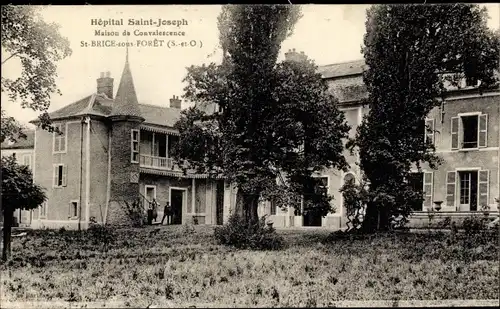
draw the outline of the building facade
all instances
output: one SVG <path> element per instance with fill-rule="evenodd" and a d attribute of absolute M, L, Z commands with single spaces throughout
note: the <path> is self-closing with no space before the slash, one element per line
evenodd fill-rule
<path fill-rule="evenodd" d="M 441 205 L 440 213 L 444 216 L 467 216 L 485 209 L 498 214 L 498 205 L 495 200 L 500 197 L 500 128 L 500 88 L 481 93 L 473 86 L 468 86 L 464 83 L 460 89 L 448 86 L 449 92 L 441 106 L 433 109 L 427 117 L 426 124 L 434 129 L 434 133 L 422 133 L 435 144 L 436 152 L 444 161 L 436 171 L 424 165 L 419 173 L 415 168 L 413 184 L 423 189 L 425 199 L 423 204 L 415 205 L 411 222 L 417 225 L 427 220 L 427 210 L 436 210 L 436 202 Z M 318 68 L 330 90 L 339 101 L 339 109 L 343 111 L 351 128 L 348 136 L 353 137 L 364 116 L 368 113 L 368 106 L 361 106 L 361 100 L 367 97 L 367 92 L 363 82 L 362 74 L 365 67 L 364 60 L 354 61 L 323 66 Z M 270 214 L 276 226 L 322 226 L 337 229 L 346 227 L 346 219 L 342 196 L 339 190 L 347 181 L 353 180 L 359 183 L 361 171 L 356 163 L 359 159 L 357 153 L 352 154 L 346 150 L 345 155 L 350 166 L 350 171 L 327 170 L 315 176 L 324 178 L 329 194 L 334 198 L 332 202 L 336 211 L 314 221 L 299 215 L 293 208 L 283 211 L 268 204 L 262 213 Z M 286 54 L 294 58 L 304 56 L 292 50 Z"/>
<path fill-rule="evenodd" d="M 25 132 L 26 138 L 19 139 L 15 142 L 9 141 L 11 140 L 5 141 L 1 144 L 1 156 L 3 157 L 14 156 L 18 164 L 25 165 L 29 167 L 32 171 L 32 165 L 34 153 L 34 130 L 28 130 Z M 14 213 L 14 223 L 20 227 L 26 227 L 31 225 L 33 211 L 23 210 L 19 210 Z M 3 223 L 3 217 L 2 220 Z"/>
<path fill-rule="evenodd" d="M 134 201 L 139 201 L 145 209 L 153 199 L 159 204 L 157 222 L 161 221 L 165 204 L 169 202 L 173 211 L 172 224 L 195 222 L 202 224 L 221 224 L 228 218 L 230 205 L 235 202 L 235 191 L 222 180 L 207 179 L 207 176 L 189 172 L 185 174 L 173 161 L 170 154 L 179 134 L 172 128 L 181 113 L 181 100 L 174 95 L 167 106 L 139 104 L 131 72 L 127 58 L 115 98 L 113 88 L 114 80 L 107 71 L 97 79 L 97 88 L 95 92 L 50 114 L 51 119 L 60 132 L 53 133 L 37 128 L 34 137 L 35 155 L 33 161 L 35 182 L 47 189 L 48 201 L 33 214 L 32 228 L 87 228 L 91 221 L 115 224 L 131 224 L 126 212 Z"/>
<path fill-rule="evenodd" d="M 35 228 L 86 228 L 91 221 L 119 224 L 130 224 L 127 218 L 127 206 L 138 199 L 145 208 L 154 199 L 159 204 L 157 222 L 163 217 L 163 207 L 169 201 L 174 213 L 173 223 L 224 224 L 236 202 L 236 191 L 232 185 L 221 179 L 209 179 L 206 175 L 189 172 L 185 175 L 172 159 L 171 150 L 179 138 L 174 126 L 180 115 L 182 101 L 174 95 L 165 106 L 139 104 L 127 58 L 115 98 L 114 93 L 114 80 L 108 73 L 100 73 L 95 92 L 52 113 L 51 118 L 61 133 L 50 133 L 40 128 L 35 129 L 33 140 L 34 150 L 31 161 L 35 182 L 47 189 L 48 201 L 30 216 L 30 225 Z M 423 205 L 415 205 L 415 219 L 421 217 L 438 202 L 442 202 L 442 213 L 469 214 L 488 206 L 493 211 L 498 211 L 495 200 L 499 195 L 500 89 L 480 94 L 474 87 L 451 91 L 441 107 L 432 110 L 426 122 L 436 130 L 426 135 L 425 139 L 431 139 L 444 162 L 436 171 L 424 166 L 420 174 L 415 170 L 414 185 L 424 188 L 425 198 Z M 359 181 L 361 177 L 358 154 L 344 150 L 350 169 L 346 172 L 330 169 L 314 175 L 321 178 L 333 200 L 335 212 L 323 217 L 304 216 L 299 206 L 282 209 L 269 202 L 262 202 L 259 207 L 259 215 L 268 215 L 275 227 L 294 227 L 319 226 L 337 229 L 346 227 L 347 220 L 340 189 L 346 181 Z M 364 60 L 321 66 L 319 70 L 332 93 L 336 96 L 350 126 L 349 136 L 354 138 L 357 128 L 369 109 L 360 102 L 367 94 L 362 78 Z M 285 54 L 288 59 L 300 59 L 306 55 L 292 51 Z"/>

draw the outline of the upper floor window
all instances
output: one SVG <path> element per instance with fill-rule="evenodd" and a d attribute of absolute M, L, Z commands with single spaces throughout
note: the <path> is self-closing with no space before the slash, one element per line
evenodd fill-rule
<path fill-rule="evenodd" d="M 132 129 L 131 132 L 131 162 L 134 163 L 138 163 L 139 161 L 139 140 L 140 142 L 139 134 L 139 130 L 135 129 Z"/>
<path fill-rule="evenodd" d="M 57 124 L 53 126 L 57 128 L 58 128 L 59 132 L 61 132 L 62 133 L 54 132 L 53 135 L 53 153 L 62 153 L 66 152 L 66 126 L 63 124 Z"/>
<path fill-rule="evenodd" d="M 66 185 L 66 181 L 67 169 L 65 165 L 63 164 L 55 164 L 54 167 L 53 176 L 54 174 L 53 186 L 57 188 L 58 187 L 65 187 Z"/>
<path fill-rule="evenodd" d="M 29 167 L 30 169 L 31 167 L 31 154 L 24 154 L 23 157 L 23 165 L 25 165 Z"/>
<path fill-rule="evenodd" d="M 468 114 L 460 115 L 451 119 L 451 149 L 471 149 L 487 147 L 487 114 L 476 113 L 472 114 Z"/>
<path fill-rule="evenodd" d="M 434 145 L 435 126 L 435 122 L 434 119 L 426 119 L 425 122 L 425 132 L 424 139 L 425 143 L 429 142 L 430 144 Z"/>

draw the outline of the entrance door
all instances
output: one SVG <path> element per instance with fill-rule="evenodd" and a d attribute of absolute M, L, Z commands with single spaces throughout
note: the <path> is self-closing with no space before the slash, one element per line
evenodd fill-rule
<path fill-rule="evenodd" d="M 477 211 L 478 172 L 476 171 L 460 171 L 459 173 L 460 189 L 459 194 L 460 192 L 459 209 L 461 211 Z"/>
<path fill-rule="evenodd" d="M 147 209 L 148 209 L 149 205 L 148 203 L 152 202 L 156 197 L 156 188 L 153 186 L 146 186 L 145 189 L 145 195 L 146 199 L 144 202 L 144 208 Z"/>
<path fill-rule="evenodd" d="M 217 182 L 216 195 L 216 224 L 218 225 L 222 225 L 223 223 L 223 212 L 224 192 L 224 183 L 223 181 L 219 181 Z"/>
<path fill-rule="evenodd" d="M 182 224 L 182 211 L 183 205 L 184 191 L 182 190 L 172 189 L 171 192 L 171 196 L 170 198 L 173 216 L 172 214 L 172 224 Z"/>

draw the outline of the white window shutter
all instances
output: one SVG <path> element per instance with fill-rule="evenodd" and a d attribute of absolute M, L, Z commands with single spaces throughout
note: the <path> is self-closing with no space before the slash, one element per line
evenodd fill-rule
<path fill-rule="evenodd" d="M 435 120 L 433 119 L 426 119 L 425 123 L 426 125 L 426 131 L 425 138 L 426 142 L 428 141 L 433 145 L 434 145 L 435 129 Z"/>
<path fill-rule="evenodd" d="M 53 168 L 53 186 L 58 186 L 58 165 L 54 165 Z"/>
<path fill-rule="evenodd" d="M 451 120 L 451 149 L 454 150 L 459 149 L 459 117 L 452 117 Z"/>
<path fill-rule="evenodd" d="M 424 203 L 424 207 L 428 209 L 432 208 L 433 188 L 433 172 L 424 172 L 423 175 L 424 178 L 423 183 Z"/>
<path fill-rule="evenodd" d="M 478 140 L 478 146 L 482 148 L 487 146 L 487 135 L 488 119 L 487 114 L 483 114 L 479 116 L 478 127 L 479 125 L 478 135 L 479 133 Z"/>
<path fill-rule="evenodd" d="M 64 186 L 64 188 L 67 184 L 67 166 L 65 165 L 63 165 L 62 181 L 62 186 Z"/>
<path fill-rule="evenodd" d="M 489 190 L 489 170 L 480 170 L 479 173 L 479 189 L 478 208 L 480 209 L 484 206 L 488 206 Z"/>
<path fill-rule="evenodd" d="M 447 172 L 447 177 L 446 206 L 455 206 L 456 194 L 456 172 L 454 171 L 451 171 Z"/>

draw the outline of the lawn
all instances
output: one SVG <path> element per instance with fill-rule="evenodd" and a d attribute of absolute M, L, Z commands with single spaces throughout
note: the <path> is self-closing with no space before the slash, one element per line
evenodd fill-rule
<path fill-rule="evenodd" d="M 299 306 L 306 307 L 327 306 L 342 300 L 395 300 L 498 299 L 499 287 L 498 243 L 495 238 L 482 244 L 475 241 L 458 241 L 450 245 L 447 234 L 405 233 L 331 240 L 325 229 L 277 231 L 284 235 L 288 247 L 280 251 L 241 251 L 218 245 L 213 237 L 213 228 L 205 226 L 170 226 L 117 230 L 117 239 L 111 243 L 107 252 L 87 234 L 82 235 L 75 231 L 29 231 L 26 236 L 13 238 L 13 256 L 11 261 L 1 266 L 2 301 L 71 301 L 75 302 L 118 301 L 129 307 L 145 307 L 153 303 L 164 307 L 193 305 L 234 307 L 247 306 Z"/>

